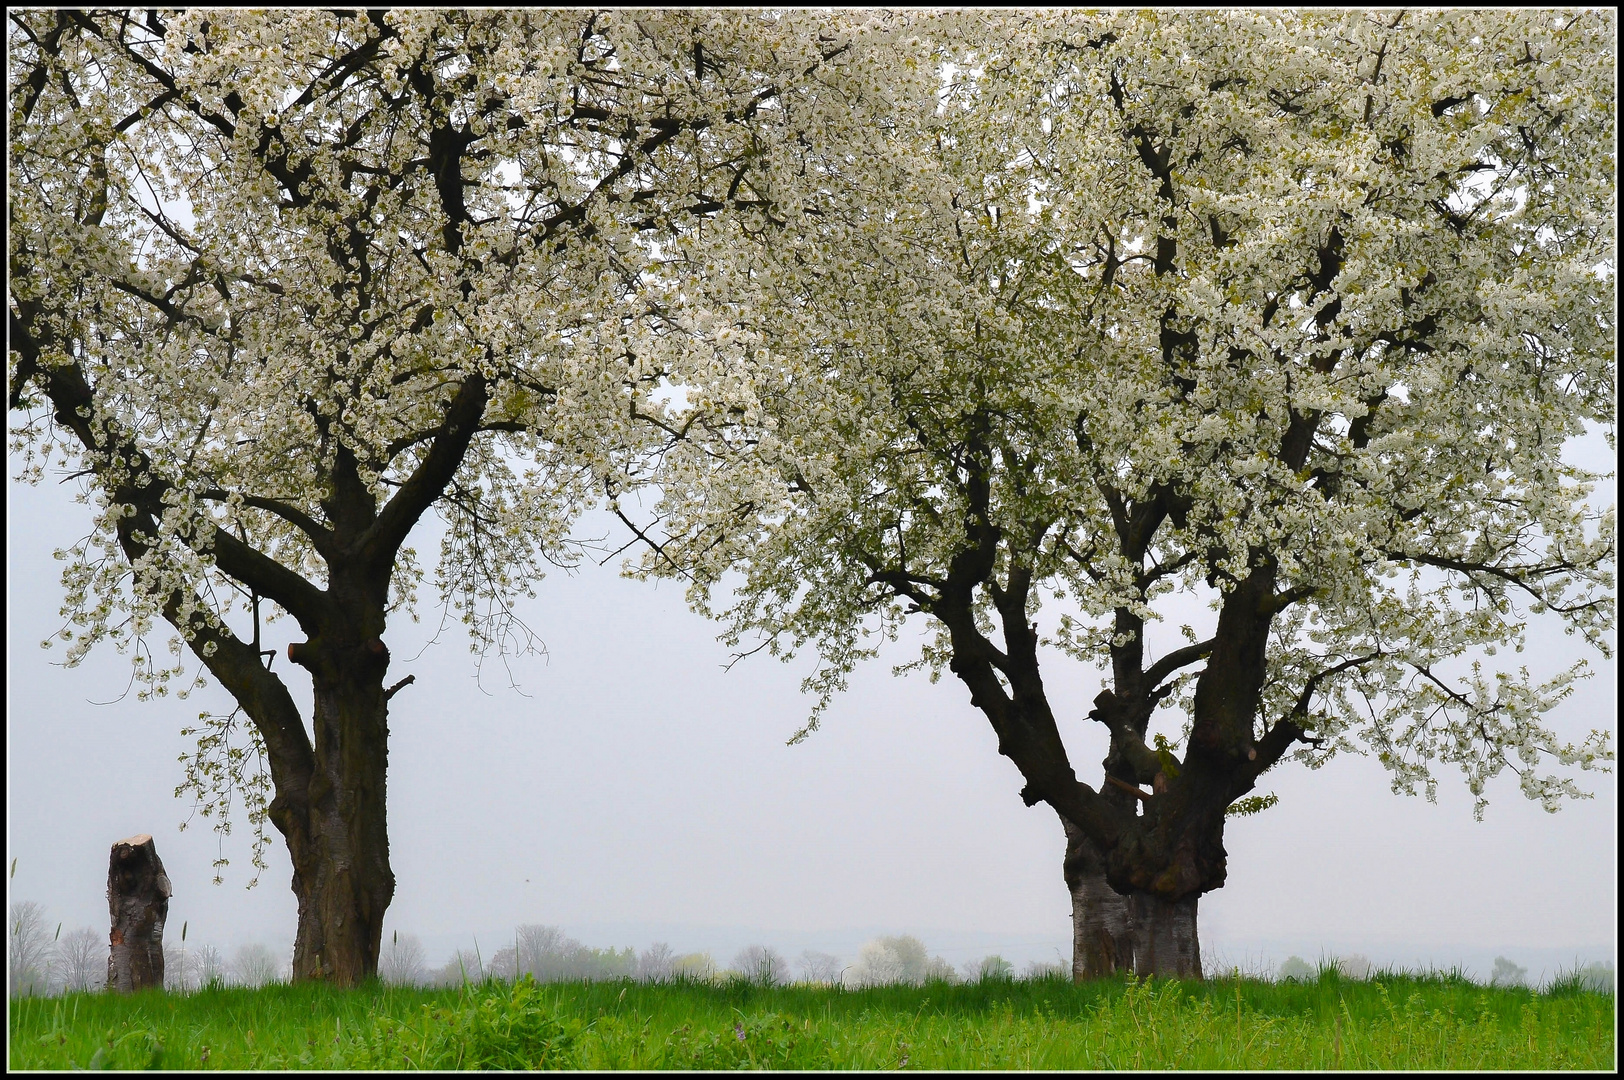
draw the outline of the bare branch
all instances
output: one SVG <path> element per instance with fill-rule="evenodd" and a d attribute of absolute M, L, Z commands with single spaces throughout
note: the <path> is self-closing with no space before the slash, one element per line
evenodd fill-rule
<path fill-rule="evenodd" d="M 246 505 L 272 513 L 298 528 L 309 538 L 323 555 L 327 555 L 334 537 L 330 529 L 323 526 L 294 506 L 279 500 L 259 496 L 243 495 L 240 500 Z M 231 493 L 218 489 L 208 489 L 198 493 L 198 497 L 212 501 L 224 502 L 231 498 Z"/>
<path fill-rule="evenodd" d="M 1144 678 L 1144 685 L 1153 691 L 1172 673 L 1209 655 L 1216 643 L 1216 639 L 1210 638 L 1204 641 L 1183 647 L 1167 654 L 1153 664 L 1146 672 Z"/>

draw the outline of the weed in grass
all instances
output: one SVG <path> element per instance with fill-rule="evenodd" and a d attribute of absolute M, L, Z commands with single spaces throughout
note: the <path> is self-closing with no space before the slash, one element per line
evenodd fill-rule
<path fill-rule="evenodd" d="M 806 1046 L 808 1040 L 796 1031 L 788 1019 L 773 1013 L 748 1017 L 740 1012 L 731 1029 L 695 1031 L 685 1023 L 666 1039 L 663 1056 L 664 1067 L 675 1069 L 785 1069 L 815 1066 L 816 1062 L 827 1060 L 827 1046 Z"/>
<path fill-rule="evenodd" d="M 382 1016 L 348 1048 L 346 1066 L 354 1068 L 395 1069 L 555 1069 L 576 1067 L 580 1056 L 580 1037 L 587 1024 L 561 1013 L 558 1000 L 527 976 L 512 984 L 489 983 L 465 993 L 454 1009 L 424 1004 L 414 1022 Z M 341 1031 L 334 1040 L 342 1041 Z"/>

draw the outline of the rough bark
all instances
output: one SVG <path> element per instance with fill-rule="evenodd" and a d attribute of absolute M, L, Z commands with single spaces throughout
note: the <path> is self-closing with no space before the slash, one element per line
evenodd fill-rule
<path fill-rule="evenodd" d="M 386 813 L 387 737 L 387 693 L 382 685 L 389 652 L 379 639 L 358 642 L 316 640 L 289 647 L 290 657 L 311 671 L 314 684 L 314 765 L 302 806 L 283 814 L 293 870 L 292 887 L 298 901 L 299 916 L 293 963 L 294 980 L 315 979 L 350 987 L 376 975 L 384 915 L 393 895 L 395 880 L 390 866 Z"/>
<path fill-rule="evenodd" d="M 111 918 L 110 947 L 107 988 L 124 992 L 163 987 L 164 965 L 162 938 L 172 888 L 150 835 L 141 834 L 115 843 L 111 848 L 107 892 Z"/>
<path fill-rule="evenodd" d="M 1067 838 L 1064 876 L 1072 901 L 1073 925 L 1073 977 L 1076 982 L 1131 971 L 1133 963 L 1133 938 L 1127 899 L 1110 887 L 1105 878 L 1104 861 L 1097 847 L 1079 827 L 1063 821 Z"/>
<path fill-rule="evenodd" d="M 1153 976 L 1183 979 L 1201 979 L 1202 973 L 1197 925 L 1198 893 L 1171 902 L 1152 893 L 1133 893 L 1128 899 L 1133 928 L 1135 973 L 1141 978 Z"/>
<path fill-rule="evenodd" d="M 1191 733 L 1183 762 L 1177 765 L 1176 773 L 1149 793 L 1140 792 L 1144 810 L 1130 834 L 1107 851 L 1107 874 L 1112 885 L 1124 894 L 1151 893 L 1170 903 L 1222 887 L 1227 874 L 1227 854 L 1223 845 L 1225 811 L 1237 794 L 1256 775 L 1260 760 L 1254 725 L 1266 671 L 1266 646 L 1272 614 L 1274 567 L 1266 560 L 1226 596 L 1206 664 L 1196 680 Z"/>

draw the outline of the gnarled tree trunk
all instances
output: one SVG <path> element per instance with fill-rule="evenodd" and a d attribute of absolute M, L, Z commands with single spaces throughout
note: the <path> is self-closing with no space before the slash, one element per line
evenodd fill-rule
<path fill-rule="evenodd" d="M 1201 979 L 1202 973 L 1197 925 L 1198 894 L 1193 894 L 1175 901 L 1169 901 L 1150 893 L 1134 893 L 1128 899 L 1133 925 L 1135 973 L 1142 978 L 1152 976 L 1183 979 Z"/>
<path fill-rule="evenodd" d="M 1076 982 L 1130 972 L 1143 976 L 1201 978 L 1196 896 L 1170 903 L 1151 894 L 1137 893 L 1125 897 L 1107 882 L 1104 857 L 1082 829 L 1064 822 L 1068 838 L 1064 877 L 1073 903 L 1073 978 Z"/>
<path fill-rule="evenodd" d="M 288 841 L 299 913 L 292 972 L 294 980 L 319 979 L 350 987 L 376 975 L 384 916 L 396 885 L 390 865 L 386 822 L 387 696 L 382 683 L 389 652 L 378 638 L 357 643 L 316 640 L 290 646 L 290 658 L 311 670 L 314 682 L 314 750 L 312 770 L 302 798 L 282 800 L 273 817 Z"/>
<path fill-rule="evenodd" d="M 1063 874 L 1072 900 L 1073 928 L 1073 979 L 1077 981 L 1108 976 L 1131 970 L 1133 963 L 1133 938 L 1127 898 L 1116 892 L 1106 881 L 1104 863 L 1097 847 L 1079 827 L 1062 820 L 1068 840 Z"/>
<path fill-rule="evenodd" d="M 150 835 L 142 834 L 115 843 L 111 848 L 107 891 L 111 920 L 107 988 L 124 992 L 164 986 L 163 932 L 172 888 Z"/>

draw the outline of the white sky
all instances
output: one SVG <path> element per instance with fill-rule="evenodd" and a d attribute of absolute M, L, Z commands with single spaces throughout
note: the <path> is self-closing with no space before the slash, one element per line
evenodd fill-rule
<path fill-rule="evenodd" d="M 863 669 L 804 745 L 783 745 L 808 712 L 797 687 L 812 659 L 781 665 L 761 653 L 726 672 L 717 627 L 686 611 L 679 587 L 635 582 L 589 564 L 573 576 L 554 571 L 520 609 L 550 653 L 513 663 L 524 697 L 488 662 L 480 692 L 465 639 L 452 629 L 412 663 L 438 615 L 425 591 L 420 625 L 398 618 L 385 636 L 394 657 L 389 678 L 417 677 L 392 703 L 388 813 L 397 892 L 385 929 L 421 935 L 434 965 L 477 937 L 486 956 L 520 923 L 553 923 L 592 945 L 710 949 L 724 965 L 744 943 L 821 948 L 847 958 L 873 933 L 913 932 L 956 964 L 994 950 L 1019 963 L 1069 954 L 1069 900 L 1061 879 L 1062 832 L 1052 810 L 1021 805 L 1019 776 L 956 680 L 890 676 L 902 648 Z M 1287 764 L 1263 779 L 1281 804 L 1228 827 L 1229 883 L 1201 901 L 1202 952 L 1253 967 L 1287 956 L 1361 952 L 1382 963 L 1464 963 L 1484 975 L 1499 952 L 1539 972 L 1615 954 L 1617 779 L 1586 773 L 1580 784 L 1597 795 L 1550 816 L 1522 798 L 1509 771 L 1492 786 L 1486 821 L 1476 824 L 1459 773 L 1443 772 L 1438 805 L 1389 793 L 1385 773 L 1370 759 L 1340 758 L 1318 773 Z M 73 671 L 38 643 L 60 627 L 60 565 L 50 555 L 88 530 L 88 509 L 72 502 L 73 484 L 18 485 L 8 468 L 7 771 L 9 898 L 41 901 L 51 925 L 106 927 L 105 866 L 112 841 L 150 831 L 174 885 L 169 934 L 224 947 L 255 940 L 290 948 L 296 911 L 279 837 L 259 886 L 251 891 L 246 822 L 226 843 L 226 884 L 210 885 L 217 839 L 201 819 L 179 834 L 190 805 L 173 797 L 187 743 L 178 730 L 202 708 L 229 709 L 217 687 L 184 701 L 89 703 L 116 698 L 128 682 L 128 659 L 106 647 Z M 1099 675 L 1056 657 L 1045 673 L 1079 775 L 1095 782 L 1105 736 L 1084 718 Z M 1592 656 L 1597 675 L 1553 715 L 1563 735 L 1616 726 L 1616 663 Z M 1551 669 L 1580 646 L 1558 632 L 1530 635 L 1529 665 Z M 1578 452 L 1592 466 L 1615 460 L 1598 436 Z M 307 704 L 309 680 L 285 661 L 276 668 Z M 297 629 L 288 620 L 269 627 L 269 646 L 281 650 Z"/>

